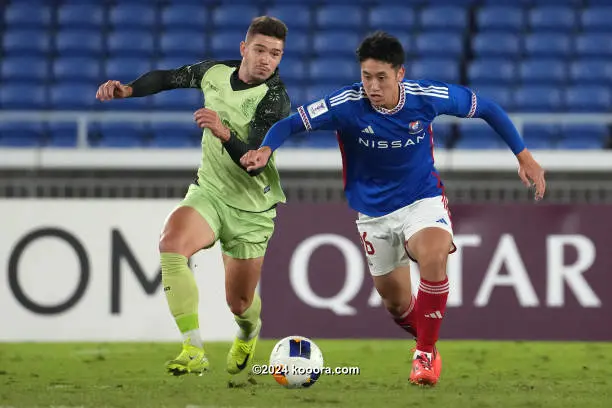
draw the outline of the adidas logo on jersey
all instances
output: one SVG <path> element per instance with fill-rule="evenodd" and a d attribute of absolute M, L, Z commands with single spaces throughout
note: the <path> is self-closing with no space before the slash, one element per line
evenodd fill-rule
<path fill-rule="evenodd" d="M 361 130 L 362 133 L 373 134 L 374 134 L 373 127 L 372 129 L 371 125 Z"/>
<path fill-rule="evenodd" d="M 442 319 L 443 317 L 443 316 L 439 310 L 437 311 L 436 311 L 433 313 L 424 315 L 427 317 L 435 319 Z"/>

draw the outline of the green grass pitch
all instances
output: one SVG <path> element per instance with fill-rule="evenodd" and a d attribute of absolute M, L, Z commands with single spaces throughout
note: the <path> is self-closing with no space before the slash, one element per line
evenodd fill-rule
<path fill-rule="evenodd" d="M 328 367 L 359 367 L 359 375 L 323 376 L 309 389 L 288 390 L 278 386 L 271 376 L 257 376 L 257 384 L 234 388 L 228 388 L 224 365 L 229 343 L 207 343 L 206 347 L 212 364 L 211 370 L 203 376 L 171 377 L 164 372 L 163 363 L 179 352 L 180 344 L 155 343 L 53 344 L 39 343 L 17 344 L 0 343 L 0 407 L 167 407 L 190 408 L 251 407 L 429 407 L 433 408 L 454 407 L 464 408 L 551 407 L 612 407 L 612 343 L 440 341 L 439 346 L 443 359 L 443 372 L 439 384 L 433 388 L 420 388 L 408 384 L 412 342 L 389 340 L 315 340 L 322 350 Z M 266 364 L 274 341 L 259 341 L 255 363 Z"/>

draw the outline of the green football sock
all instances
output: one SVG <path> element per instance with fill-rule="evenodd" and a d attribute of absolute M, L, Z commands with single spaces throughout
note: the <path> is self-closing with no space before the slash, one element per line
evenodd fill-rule
<path fill-rule="evenodd" d="M 235 315 L 234 317 L 236 322 L 240 328 L 240 332 L 238 337 L 244 340 L 249 340 L 258 334 L 260 326 L 259 325 L 259 320 L 261 312 L 261 298 L 256 292 L 252 302 L 242 315 Z"/>
<path fill-rule="evenodd" d="M 197 285 L 193 274 L 188 265 L 188 261 L 186 257 L 182 255 L 174 253 L 161 253 L 162 282 L 169 308 L 174 318 L 179 329 L 186 339 L 190 337 L 192 344 L 202 348 L 199 332 L 198 307 L 199 295 Z"/>

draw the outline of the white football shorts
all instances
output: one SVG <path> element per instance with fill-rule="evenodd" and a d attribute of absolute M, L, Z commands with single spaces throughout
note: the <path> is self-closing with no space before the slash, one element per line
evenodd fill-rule
<path fill-rule="evenodd" d="M 422 199 L 386 215 L 378 217 L 371 217 L 360 213 L 356 222 L 362 244 L 365 252 L 371 275 L 380 276 L 389 273 L 397 267 L 409 264 L 410 260 L 406 247 L 407 241 L 416 233 L 424 228 L 433 227 L 441 228 L 449 232 L 453 238 L 453 231 L 446 197 L 442 196 Z M 453 243 L 450 253 L 454 252 L 456 248 Z"/>

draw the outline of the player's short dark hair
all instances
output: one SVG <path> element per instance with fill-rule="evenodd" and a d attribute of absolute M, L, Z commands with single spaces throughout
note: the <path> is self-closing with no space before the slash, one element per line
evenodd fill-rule
<path fill-rule="evenodd" d="M 276 38 L 281 40 L 284 42 L 286 38 L 288 30 L 287 26 L 283 22 L 277 18 L 269 16 L 261 16 L 253 19 L 249 27 L 246 36 L 248 40 L 252 35 L 259 34 Z"/>
<path fill-rule="evenodd" d="M 365 38 L 358 47 L 356 51 L 357 56 L 360 63 L 368 59 L 372 59 L 389 63 L 396 69 L 403 65 L 405 60 L 405 56 L 404 49 L 400 41 L 395 37 L 383 31 L 377 31 Z"/>

